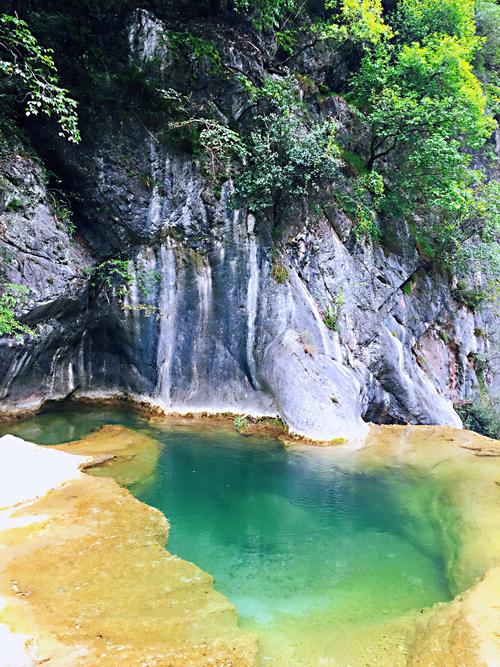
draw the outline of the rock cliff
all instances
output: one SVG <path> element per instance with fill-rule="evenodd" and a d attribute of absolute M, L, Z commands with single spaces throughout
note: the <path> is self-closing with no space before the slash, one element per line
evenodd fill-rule
<path fill-rule="evenodd" d="M 72 235 L 60 221 L 43 168 L 31 152 L 16 143 L 3 151 L 0 164 L 2 183 L 0 238 L 3 280 L 28 286 L 30 299 L 21 306 L 22 320 L 36 330 L 33 337 L 0 339 L 0 405 L 3 412 L 25 409 L 64 397 L 125 395 L 154 403 L 171 412 L 229 412 L 281 416 L 293 432 L 319 440 L 363 437 L 367 422 L 461 425 L 452 403 L 478 393 L 479 381 L 475 360 L 492 346 L 485 334 L 492 327 L 492 314 L 487 309 L 477 313 L 456 298 L 456 286 L 446 273 L 421 259 L 404 220 L 393 233 L 391 244 L 356 239 L 352 221 L 335 206 L 280 209 L 271 216 L 234 206 L 234 185 L 230 178 L 214 186 L 205 175 L 198 156 L 170 136 L 161 118 L 153 130 L 141 114 L 140 105 L 123 103 L 129 94 L 122 86 L 116 104 L 97 104 L 81 118 L 83 143 L 75 148 L 49 139 L 46 131 L 27 127 L 36 150 L 63 181 L 61 186 L 70 196 L 77 231 Z M 180 27 L 166 15 L 132 7 L 115 36 L 123 64 L 136 69 L 155 90 L 192 88 L 192 98 L 209 101 L 223 123 L 235 126 L 245 122 L 249 101 L 229 76 L 213 74 L 206 56 L 190 67 L 176 56 L 176 45 L 164 35 Z M 279 80 L 271 42 L 247 38 L 248 27 L 193 17 L 181 26 L 214 41 L 226 67 L 256 78 L 268 71 Z M 363 128 L 341 95 L 331 95 L 313 108 L 318 117 L 334 120 L 347 141 L 363 141 Z M 335 56 L 319 50 L 301 55 L 300 67 L 304 77 L 312 70 L 329 76 Z M 130 261 L 125 279 L 120 282 L 109 258 Z"/>

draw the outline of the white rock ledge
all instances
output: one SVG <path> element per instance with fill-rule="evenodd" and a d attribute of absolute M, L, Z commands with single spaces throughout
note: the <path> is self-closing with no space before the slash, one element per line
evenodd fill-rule
<path fill-rule="evenodd" d="M 24 523 L 12 515 L 13 508 L 30 502 L 65 483 L 81 476 L 80 467 L 89 461 L 89 457 L 72 455 L 64 452 L 56 451 L 33 444 L 11 435 L 0 437 L 0 531 L 37 521 L 36 517 L 25 518 Z M 30 639 L 27 635 L 15 633 L 6 625 L 0 623 L 0 632 L 1 664 L 5 667 L 31 667 L 34 663 L 27 650 L 27 645 Z M 6 602 L 0 596 L 0 611 Z"/>
<path fill-rule="evenodd" d="M 73 455 L 65 452 L 57 451 L 27 442 L 20 438 L 11 435 L 7 435 L 0 438 L 0 510 L 8 508 L 31 501 L 42 496 L 66 482 L 77 478 L 81 475 L 80 468 L 92 459 L 90 457 Z"/>

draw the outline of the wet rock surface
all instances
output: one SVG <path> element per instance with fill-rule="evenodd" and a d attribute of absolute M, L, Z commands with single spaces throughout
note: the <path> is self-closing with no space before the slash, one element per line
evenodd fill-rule
<path fill-rule="evenodd" d="M 231 207 L 232 183 L 225 182 L 216 197 L 202 178 L 196 158 L 172 146 L 162 135 L 154 136 L 134 114 L 123 110 L 119 118 L 106 115 L 88 129 L 81 147 L 56 146 L 57 161 L 67 180 L 66 186 L 78 193 L 76 239 L 57 227 L 37 165 L 15 153 L 2 164 L 2 174 L 9 184 L 7 190 L 37 202 L 18 212 L 4 209 L 1 215 L 2 243 L 12 260 L 1 262 L 4 279 L 29 286 L 31 302 L 23 317 L 38 333 L 23 344 L 4 338 L 0 340 L 0 406 L 5 413 L 74 394 L 96 396 L 124 395 L 151 401 L 168 411 L 201 411 L 280 415 L 294 432 L 317 439 L 360 438 L 367 430 L 362 422 L 461 425 L 452 403 L 480 392 L 475 360 L 492 347 L 485 334 L 494 325 L 491 312 L 475 313 L 454 299 L 449 277 L 423 266 L 404 226 L 395 232 L 394 250 L 355 242 L 350 221 L 334 207 L 317 213 L 282 211 L 277 222 L 281 239 L 276 245 L 269 220 Z M 168 23 L 143 10 L 132 14 L 122 37 L 132 65 L 160 61 L 165 88 L 188 75 L 172 64 L 172 50 L 162 36 Z M 131 258 L 136 279 L 123 298 L 118 287 L 99 293 L 89 272 L 110 256 Z M 266 64 L 254 49 L 237 48 L 232 27 L 221 40 L 221 25 L 203 25 L 206 36 L 214 38 L 228 63 L 261 74 Z M 206 75 L 202 93 L 218 101 L 221 116 L 236 123 L 245 107 L 229 82 Z M 334 97 L 320 112 L 339 121 L 341 132 L 362 142 L 363 134 L 342 98 Z M 333 329 L 326 326 L 323 314 L 332 303 L 341 303 Z M 275 265 L 286 271 L 282 283 L 272 277 Z"/>

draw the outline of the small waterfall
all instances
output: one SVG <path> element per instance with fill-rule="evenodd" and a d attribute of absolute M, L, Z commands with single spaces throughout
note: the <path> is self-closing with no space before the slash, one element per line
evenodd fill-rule
<path fill-rule="evenodd" d="M 131 281 L 124 296 L 123 304 L 127 320 L 131 323 L 133 332 L 136 339 L 140 339 L 141 323 L 141 315 L 139 309 L 139 305 L 141 301 L 136 267 L 131 261 L 129 264 L 129 273 L 131 276 Z"/>
<path fill-rule="evenodd" d="M 68 362 L 67 376 L 68 378 L 68 384 L 67 388 L 68 392 L 72 392 L 74 390 L 75 386 L 74 375 L 73 366 L 73 362 L 71 358 L 70 358 Z"/>
<path fill-rule="evenodd" d="M 203 368 L 207 362 L 206 342 L 210 337 L 210 333 L 208 329 L 211 316 L 212 302 L 212 271 L 209 263 L 204 261 L 202 263 L 196 262 L 195 275 L 195 282 L 197 298 L 197 311 L 196 332 L 192 331 L 193 339 L 192 366 L 192 381 L 191 394 L 196 394 L 203 391 L 203 381 L 200 375 L 200 368 Z"/>
<path fill-rule="evenodd" d="M 154 140 L 150 137 L 149 142 L 150 154 L 151 176 L 153 183 L 148 212 L 148 230 L 159 226 L 161 215 L 162 201 L 162 197 L 158 183 L 161 181 L 158 153 Z"/>
<path fill-rule="evenodd" d="M 259 271 L 257 259 L 257 244 L 254 233 L 255 217 L 249 214 L 247 223 L 249 252 L 248 260 L 249 268 L 249 274 L 247 294 L 247 337 L 246 346 L 247 362 L 251 381 L 254 387 L 258 388 L 256 365 L 254 353 L 255 339 L 255 329 L 257 313 L 259 278 Z"/>
<path fill-rule="evenodd" d="M 199 300 L 199 312 L 200 316 L 199 320 L 200 330 L 200 336 L 205 332 L 208 322 L 210 313 L 212 294 L 212 283 L 211 268 L 208 263 L 205 263 L 201 266 L 197 267 L 196 284 Z"/>
<path fill-rule="evenodd" d="M 87 385 L 90 384 L 91 377 L 89 371 L 86 367 L 85 358 L 85 349 L 87 341 L 87 336 L 86 331 L 82 336 L 79 343 L 77 357 L 76 361 L 77 365 L 77 374 L 78 380 L 80 385 L 84 385 L 87 389 Z"/>
<path fill-rule="evenodd" d="M 169 239 L 160 247 L 159 256 L 160 289 L 159 302 L 160 327 L 157 354 L 157 362 L 158 376 L 156 393 L 166 407 L 171 407 L 171 366 L 174 347 L 176 318 L 176 285 L 177 281 L 175 252 Z"/>
<path fill-rule="evenodd" d="M 28 346 L 24 348 L 22 348 L 18 355 L 15 355 L 13 361 L 1 383 L 0 390 L 0 399 L 4 399 L 9 393 L 11 387 L 18 375 L 22 370 L 26 362 L 29 362 L 30 356 L 30 350 Z"/>
<path fill-rule="evenodd" d="M 49 393 L 50 397 L 57 397 L 56 382 L 62 383 L 63 379 L 57 371 L 57 367 L 60 359 L 64 354 L 67 350 L 64 348 L 60 348 L 56 350 L 56 351 L 52 359 L 49 374 Z"/>
<path fill-rule="evenodd" d="M 304 300 L 308 307 L 317 325 L 317 329 L 320 336 L 323 349 L 322 353 L 328 356 L 332 356 L 331 342 L 328 333 L 327 329 L 319 312 L 316 304 L 314 300 L 301 279 L 297 277 L 295 282 L 297 286 L 299 286 L 301 292 Z"/>

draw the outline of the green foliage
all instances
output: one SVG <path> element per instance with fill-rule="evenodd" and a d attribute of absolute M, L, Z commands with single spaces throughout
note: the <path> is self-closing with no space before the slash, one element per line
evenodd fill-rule
<path fill-rule="evenodd" d="M 498 243 L 500 232 L 500 184 L 496 181 L 491 181 L 476 185 L 470 206 L 467 212 L 467 216 L 457 220 L 455 238 L 455 247 L 448 257 L 448 263 L 459 272 L 463 274 L 486 270 L 492 281 L 500 281 L 500 255 Z"/>
<path fill-rule="evenodd" d="M 476 0 L 399 0 L 394 21 L 400 39 L 406 42 L 419 42 L 432 35 L 450 35 L 467 40 L 475 38 L 474 12 Z"/>
<path fill-rule="evenodd" d="M 493 401 L 483 392 L 480 397 L 472 401 L 465 401 L 455 404 L 455 409 L 462 420 L 465 428 L 479 433 L 485 436 L 496 439 L 500 439 L 500 406 L 498 401 Z"/>
<path fill-rule="evenodd" d="M 285 283 L 289 277 L 289 273 L 287 269 L 282 265 L 275 260 L 274 259 L 271 268 L 271 275 L 273 279 L 277 282 L 281 284 Z"/>
<path fill-rule="evenodd" d="M 342 158 L 351 170 L 356 176 L 368 173 L 364 160 L 360 156 L 349 150 L 341 148 L 341 154 Z"/>
<path fill-rule="evenodd" d="M 287 424 L 279 417 L 264 417 L 256 419 L 257 423 L 262 423 L 264 426 L 269 427 L 274 429 L 278 429 L 283 432 L 287 433 L 289 429 Z"/>
<path fill-rule="evenodd" d="M 73 219 L 73 213 L 63 193 L 59 191 L 52 191 L 47 193 L 55 219 L 59 223 L 65 228 L 70 236 L 74 235 L 76 231 L 76 226 Z"/>
<path fill-rule="evenodd" d="M 393 33 L 390 27 L 384 22 L 382 0 L 325 0 L 325 9 L 335 10 L 346 28 L 349 36 L 353 41 L 364 43 L 378 44 L 381 40 L 391 38 Z"/>
<path fill-rule="evenodd" d="M 116 288 L 118 295 L 123 298 L 126 295 L 128 288 L 134 281 L 134 275 L 131 265 L 131 261 L 127 259 L 112 258 L 104 261 L 90 270 L 90 274 L 91 278 L 90 283 L 96 290 L 104 292 L 110 288 Z"/>
<path fill-rule="evenodd" d="M 14 16 L 0 13 L 0 74 L 3 80 L 1 86 L 13 88 L 18 98 L 24 102 L 26 116 L 33 116 L 41 112 L 56 118 L 59 126 L 59 135 L 75 143 L 80 142 L 76 111 L 77 103 L 68 95 L 68 91 L 60 86 L 56 68 L 52 55 L 52 51 L 41 46 L 31 32 L 26 22 Z"/>
<path fill-rule="evenodd" d="M 237 78 L 242 87 L 249 96 L 250 102 L 263 102 L 268 105 L 262 107 L 265 112 L 268 108 L 285 116 L 289 117 L 304 108 L 300 98 L 300 90 L 296 76 L 295 77 L 288 74 L 282 77 L 278 77 L 266 76 L 260 86 L 256 85 L 246 76 L 240 75 Z"/>
<path fill-rule="evenodd" d="M 461 274 L 469 274 L 481 271 L 485 271 L 492 276 L 492 281 L 497 281 L 500 277 L 500 254 L 498 241 L 484 242 L 480 240 L 475 239 L 462 244 L 458 244 L 454 254 L 449 257 L 448 263 Z"/>
<path fill-rule="evenodd" d="M 448 332 L 441 329 L 441 330 L 438 331 L 438 335 L 445 345 L 449 345 L 451 338 L 449 333 Z"/>
<path fill-rule="evenodd" d="M 358 204 L 355 214 L 356 225 L 354 228 L 354 235 L 358 241 L 364 238 L 377 239 L 380 237 L 380 230 L 377 224 L 374 211 L 367 207 L 361 204 Z"/>
<path fill-rule="evenodd" d="M 343 289 L 340 289 L 338 293 L 333 297 L 323 312 L 323 319 L 326 326 L 333 331 L 337 331 L 339 318 L 342 310 L 344 308 L 346 301 L 345 293 Z"/>
<path fill-rule="evenodd" d="M 401 288 L 403 293 L 406 295 L 410 295 L 412 293 L 413 285 L 413 281 L 411 280 L 409 280 L 403 284 L 402 288 Z"/>
<path fill-rule="evenodd" d="M 364 173 L 347 183 L 339 181 L 334 191 L 335 198 L 341 209 L 355 222 L 354 233 L 357 241 L 366 237 L 373 240 L 380 238 L 380 231 L 377 221 L 377 216 L 384 193 L 384 184 L 382 176 L 374 171 L 368 173 L 365 168 Z"/>
<path fill-rule="evenodd" d="M 209 74 L 216 74 L 222 70 L 222 63 L 220 51 L 213 42 L 188 32 L 182 32 L 168 31 L 167 35 L 169 43 L 178 54 L 186 57 L 190 60 L 197 61 L 201 61 L 205 60 L 209 65 Z"/>
<path fill-rule="evenodd" d="M 320 41 L 329 40 L 340 45 L 346 42 L 350 42 L 363 48 L 373 46 L 382 41 L 393 38 L 393 29 L 384 21 L 382 0 L 325 0 L 324 5 L 326 17 L 313 22 L 310 28 L 311 34 Z"/>
<path fill-rule="evenodd" d="M 271 214 L 306 203 L 311 210 L 331 196 L 355 222 L 355 237 L 377 239 L 386 219 L 391 226 L 404 218 L 415 234 L 418 249 L 425 258 L 444 260 L 452 270 L 476 270 L 488 262 L 490 272 L 499 269 L 497 246 L 498 226 L 494 224 L 492 187 L 471 165 L 471 153 L 483 147 L 494 126 L 491 109 L 499 95 L 491 69 L 498 65 L 498 5 L 490 0 L 399 0 L 395 3 L 378 0 L 322 0 L 304 3 L 296 0 L 235 0 L 218 4 L 222 12 L 231 9 L 250 17 L 256 30 L 272 30 L 280 48 L 270 75 L 241 71 L 235 78 L 235 68 L 225 64 L 217 44 L 181 28 L 164 34 L 178 59 L 177 67 L 189 72 L 184 92 L 166 87 L 164 71 L 153 61 L 156 75 L 141 67 L 126 65 L 115 84 L 138 93 L 130 107 L 160 118 L 178 149 L 192 151 L 205 178 L 217 193 L 222 181 L 232 177 L 235 187 L 234 204 Z M 335 124 L 321 116 L 303 101 L 325 83 L 312 73 L 286 69 L 302 62 L 293 55 L 326 40 L 350 70 L 358 70 L 349 83 L 337 88 L 353 103 L 371 135 L 370 147 L 341 147 Z M 65 48 L 65 39 L 78 43 L 81 63 L 92 62 L 86 74 L 105 82 L 117 72 L 116 63 L 110 67 L 102 42 L 87 51 L 89 33 L 94 40 L 95 25 L 77 25 L 79 11 L 71 7 L 55 16 L 35 10 L 36 34 Z M 238 80 L 249 101 L 237 124 L 226 124 L 216 101 L 198 94 L 206 82 L 196 76 L 224 74 L 220 81 Z M 38 45 L 24 23 L 10 16 L 7 21 L 17 21 L 18 41 L 28 41 L 33 64 L 56 77 L 52 54 Z M 114 17 L 121 5 L 113 0 L 103 6 L 93 1 L 84 5 L 95 16 Z M 6 61 L 14 62 L 7 46 L 10 35 L 1 44 Z M 140 177 L 146 187 L 152 187 L 150 175 Z M 3 15 L 0 34 L 5 35 L 7 24 Z M 479 66 L 482 71 L 480 81 L 474 68 Z M 95 65 L 104 62 L 102 73 Z"/>
<path fill-rule="evenodd" d="M 170 121 L 168 126 L 173 136 L 184 143 L 184 149 L 189 149 L 196 157 L 203 174 L 215 188 L 228 178 L 236 164 L 246 156 L 246 148 L 243 138 L 235 131 L 214 118 L 217 111 L 209 99 L 200 104 L 196 103 L 188 96 L 173 88 L 159 90 L 169 108 L 170 114 L 174 119 Z"/>
<path fill-rule="evenodd" d="M 298 31 L 293 29 L 287 28 L 289 29 L 279 30 L 275 31 L 275 35 L 278 46 L 283 50 L 283 52 L 290 56 L 294 54 L 294 47 L 296 46 L 298 38 Z"/>
<path fill-rule="evenodd" d="M 310 33 L 314 40 L 318 42 L 327 41 L 335 46 L 339 46 L 348 40 L 349 34 L 347 27 L 330 18 L 330 20 L 317 20 L 312 23 L 309 29 Z"/>
<path fill-rule="evenodd" d="M 459 281 L 456 289 L 454 289 L 452 293 L 455 299 L 467 306 L 474 311 L 480 309 L 485 302 L 492 299 L 492 293 L 494 293 L 494 288 L 491 284 L 484 287 L 478 288 L 469 288 L 465 281 Z"/>
<path fill-rule="evenodd" d="M 90 284 L 96 291 L 109 298 L 108 293 L 111 289 L 118 297 L 124 310 L 134 310 L 142 313 L 148 317 L 158 312 L 158 308 L 146 303 L 132 304 L 124 304 L 123 301 L 131 286 L 135 285 L 139 293 L 146 298 L 151 295 L 160 278 L 159 274 L 154 270 L 134 269 L 131 259 L 111 258 L 88 270 L 90 278 Z"/>
<path fill-rule="evenodd" d="M 1 286 L 0 301 L 0 335 L 14 336 L 19 341 L 23 341 L 23 335 L 35 335 L 32 329 L 18 320 L 15 313 L 16 309 L 27 300 L 29 291 L 27 287 L 12 283 L 5 283 Z"/>
<path fill-rule="evenodd" d="M 332 305 L 328 305 L 325 310 L 323 314 L 323 319 L 327 327 L 335 332 L 337 329 L 337 316 L 336 309 Z"/>
<path fill-rule="evenodd" d="M 479 148 L 490 135 L 494 127 L 493 119 L 486 114 L 486 98 L 477 79 L 474 75 L 469 61 L 473 53 L 455 38 L 432 36 L 424 47 L 415 43 L 397 50 L 391 47 L 380 47 L 364 57 L 360 70 L 353 79 L 353 99 L 370 125 L 373 138 L 368 166 L 372 167 L 375 161 L 385 157 L 397 147 L 411 147 L 417 166 L 420 152 L 426 164 L 435 152 L 442 163 L 445 142 L 454 141 L 454 150 L 444 155 L 447 161 L 454 159 L 461 164 L 454 156 L 461 146 Z"/>
<path fill-rule="evenodd" d="M 282 419 L 278 417 L 253 417 L 245 415 L 236 415 L 233 420 L 233 426 L 238 431 L 243 431 L 247 430 L 251 427 L 257 427 L 262 426 L 266 428 L 275 429 L 285 433 L 288 433 L 288 427 Z"/>
<path fill-rule="evenodd" d="M 160 280 L 160 274 L 154 269 L 145 270 L 141 269 L 135 272 L 135 279 L 139 292 L 145 297 L 149 297 L 158 284 Z"/>
<path fill-rule="evenodd" d="M 381 202 L 385 192 L 383 179 L 381 175 L 374 171 L 360 175 L 355 181 L 353 190 L 356 203 L 355 219 L 357 224 L 353 231 L 358 240 L 364 237 L 375 239 L 379 238 L 380 232 L 376 218 L 377 214 L 380 209 Z"/>
<path fill-rule="evenodd" d="M 237 415 L 233 420 L 233 424 L 235 428 L 235 429 L 239 431 L 248 429 L 250 425 L 248 418 L 245 416 Z"/>
<path fill-rule="evenodd" d="M 277 27 L 287 12 L 292 12 L 297 4 L 295 0 L 234 0 L 234 6 L 237 12 L 249 14 L 251 16 L 254 27 L 259 30 L 267 29 Z"/>
<path fill-rule="evenodd" d="M 195 128 L 196 135 L 192 134 L 193 140 L 196 136 L 196 145 L 202 156 L 201 165 L 204 175 L 210 178 L 213 182 L 217 182 L 218 178 L 227 178 L 234 160 L 244 158 L 246 154 L 246 147 L 239 134 L 217 121 L 207 118 L 192 118 L 171 123 L 170 127 L 175 129 L 186 128 Z"/>
<path fill-rule="evenodd" d="M 14 195 L 8 202 L 5 207 L 5 212 L 19 212 L 25 209 L 25 202 L 20 198 Z"/>
<path fill-rule="evenodd" d="M 335 177 L 339 172 L 341 164 L 339 149 L 335 139 L 336 124 L 332 121 L 319 122 L 309 116 L 300 98 L 300 91 L 297 80 L 292 75 L 280 78 L 266 77 L 259 88 L 245 78 L 239 78 L 251 101 L 262 106 L 262 113 L 257 118 L 253 128 L 245 139 L 245 153 L 244 170 L 235 177 L 236 203 L 245 205 L 254 211 L 272 210 L 279 200 L 296 201 L 320 192 L 323 180 Z"/>
<path fill-rule="evenodd" d="M 477 32 L 484 40 L 482 47 L 477 56 L 477 64 L 484 73 L 486 68 L 493 73 L 496 71 L 498 79 L 498 67 L 500 64 L 500 7 L 496 2 L 489 0 L 479 0 L 475 6 L 475 13 Z"/>
<path fill-rule="evenodd" d="M 371 140 L 367 166 L 371 171 L 375 163 L 389 185 L 385 195 L 379 198 L 380 211 L 397 219 L 406 217 L 411 220 L 418 247 L 427 259 L 437 258 L 450 260 L 470 236 L 482 236 L 487 217 L 480 213 L 486 207 L 481 198 L 485 192 L 483 174 L 470 169 L 471 151 L 482 147 L 493 131 L 496 123 L 487 110 L 487 97 L 473 71 L 473 61 L 483 41 L 475 34 L 473 0 L 401 0 L 390 18 L 394 33 L 393 40 L 382 40 L 374 47 L 365 51 L 359 70 L 352 79 L 351 98 L 370 128 Z"/>
<path fill-rule="evenodd" d="M 197 122 L 203 115 L 203 110 L 194 105 L 191 97 L 184 94 L 174 88 L 157 88 L 158 92 L 161 97 L 168 115 L 169 121 L 169 138 L 172 144 L 175 145 L 182 150 L 194 152 L 199 144 L 199 137 L 201 124 Z"/>
<path fill-rule="evenodd" d="M 322 182 L 337 175 L 340 167 L 339 150 L 335 140 L 336 124 L 332 121 L 317 122 L 309 126 L 297 116 L 272 113 L 264 117 L 260 117 L 257 128 L 252 130 L 246 142 L 247 154 L 244 171 L 235 178 L 236 199 L 254 211 L 270 210 L 280 198 L 304 198 L 320 192 Z"/>

